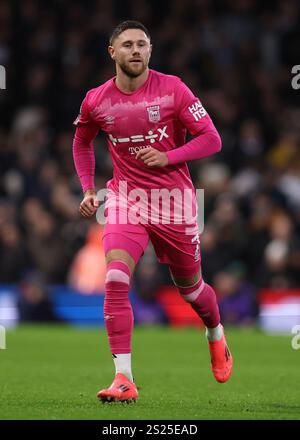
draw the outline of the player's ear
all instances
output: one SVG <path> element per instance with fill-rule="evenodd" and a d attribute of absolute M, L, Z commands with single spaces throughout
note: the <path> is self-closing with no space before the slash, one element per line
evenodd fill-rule
<path fill-rule="evenodd" d="M 150 57 L 152 53 L 152 51 L 153 45 L 151 43 L 150 45 Z"/>
<path fill-rule="evenodd" d="M 108 51 L 112 59 L 115 60 L 115 51 L 113 47 L 114 46 L 108 46 Z"/>

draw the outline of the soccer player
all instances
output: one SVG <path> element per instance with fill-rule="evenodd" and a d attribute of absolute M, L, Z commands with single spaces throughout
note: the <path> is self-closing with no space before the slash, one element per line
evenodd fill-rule
<path fill-rule="evenodd" d="M 105 133 L 113 165 L 113 177 L 107 184 L 108 192 L 105 203 L 107 221 L 104 228 L 103 239 L 107 268 L 105 290 L 104 317 L 110 348 L 115 366 L 116 375 L 110 387 L 100 391 L 97 395 L 102 401 L 135 401 L 138 397 L 138 392 L 132 376 L 131 361 L 131 340 L 133 328 L 133 314 L 128 295 L 131 279 L 136 265 L 151 240 L 159 262 L 168 265 L 172 278 L 180 293 L 204 322 L 211 359 L 211 368 L 217 382 L 226 382 L 231 375 L 233 362 L 220 321 L 219 310 L 214 289 L 204 281 L 201 274 L 201 262 L 199 248 L 199 227 L 195 216 L 189 219 L 178 214 L 178 208 L 183 205 L 181 195 L 190 192 L 190 205 L 195 213 L 196 195 L 186 162 L 207 157 L 220 151 L 221 147 L 220 137 L 211 119 L 198 99 L 180 78 L 152 70 L 148 67 L 152 49 L 149 32 L 142 23 L 127 20 L 116 27 L 111 36 L 108 51 L 116 67 L 116 76 L 87 93 L 82 103 L 79 115 L 74 123 L 76 129 L 73 145 L 73 154 L 76 170 L 81 182 L 84 197 L 80 205 L 80 212 L 86 219 L 94 215 L 99 206 L 94 181 L 94 156 L 93 141 L 100 129 Z M 164 192 L 174 194 L 170 222 L 168 215 L 168 207 L 163 198 Z M 149 197 L 161 190 L 162 208 Z M 194 138 L 188 142 L 184 142 L 187 129 Z M 138 216 L 133 215 L 135 204 L 139 206 Z M 149 218 L 148 213 L 153 204 L 156 208 Z"/>

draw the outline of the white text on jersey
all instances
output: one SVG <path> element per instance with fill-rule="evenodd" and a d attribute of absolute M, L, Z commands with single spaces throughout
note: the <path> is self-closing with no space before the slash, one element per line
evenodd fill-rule
<path fill-rule="evenodd" d="M 158 128 L 156 131 L 159 133 L 155 133 L 155 131 L 149 130 L 147 135 L 146 136 L 142 135 L 133 135 L 129 137 L 120 138 L 116 138 L 111 134 L 109 134 L 109 138 L 114 146 L 116 146 L 118 142 L 119 143 L 123 143 L 132 142 L 132 143 L 150 141 L 151 145 L 152 144 L 156 142 L 156 140 L 160 141 L 164 138 L 168 138 L 169 136 L 166 131 L 167 129 L 167 125 L 162 128 Z"/>
<path fill-rule="evenodd" d="M 196 121 L 198 121 L 208 113 L 206 111 L 200 102 L 199 100 L 190 106 L 188 108 L 190 112 L 193 116 Z"/>

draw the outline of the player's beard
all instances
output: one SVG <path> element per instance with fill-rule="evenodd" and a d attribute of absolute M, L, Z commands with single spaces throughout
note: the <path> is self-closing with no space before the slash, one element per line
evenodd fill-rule
<path fill-rule="evenodd" d="M 144 61 L 142 61 L 140 67 L 139 65 L 139 69 L 133 69 L 130 64 L 130 62 L 126 63 L 119 63 L 119 66 L 125 75 L 126 75 L 130 78 L 135 78 L 141 75 L 146 70 L 147 66 Z"/>

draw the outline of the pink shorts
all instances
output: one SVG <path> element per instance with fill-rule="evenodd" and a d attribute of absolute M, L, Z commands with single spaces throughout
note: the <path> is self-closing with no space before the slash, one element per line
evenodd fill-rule
<path fill-rule="evenodd" d="M 150 239 L 159 262 L 164 264 L 168 264 L 173 270 L 173 274 L 179 276 L 188 276 L 193 275 L 199 271 L 201 262 L 198 226 L 196 223 L 191 227 L 191 225 L 177 224 L 166 225 L 160 224 L 112 224 L 106 223 L 104 227 L 103 237 L 103 241 L 105 253 L 113 249 L 121 249 L 127 251 L 134 260 L 136 264 L 144 253 Z"/>

